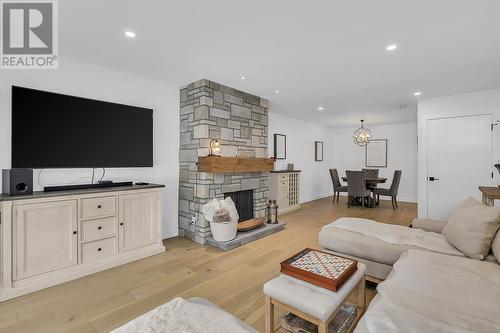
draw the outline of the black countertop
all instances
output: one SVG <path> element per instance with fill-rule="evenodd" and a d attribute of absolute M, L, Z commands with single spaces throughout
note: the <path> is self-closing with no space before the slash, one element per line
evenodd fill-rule
<path fill-rule="evenodd" d="M 109 192 L 113 192 L 135 190 L 147 189 L 158 188 L 164 188 L 166 185 L 156 184 L 149 184 L 147 185 L 137 185 L 127 186 L 107 187 L 100 188 L 82 189 L 76 190 L 58 191 L 52 192 L 36 191 L 32 194 L 26 195 L 16 195 L 12 196 L 1 194 L 0 197 L 0 201 L 10 201 L 19 200 L 34 199 L 65 196 L 72 195 L 96 194 Z"/>

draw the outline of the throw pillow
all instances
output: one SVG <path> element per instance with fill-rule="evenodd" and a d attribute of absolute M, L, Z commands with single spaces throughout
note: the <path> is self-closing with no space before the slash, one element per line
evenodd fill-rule
<path fill-rule="evenodd" d="M 500 211 L 498 208 L 486 206 L 470 196 L 454 210 L 443 231 L 447 241 L 468 257 L 473 259 L 484 260 L 490 251 L 493 239 L 500 226 Z"/>

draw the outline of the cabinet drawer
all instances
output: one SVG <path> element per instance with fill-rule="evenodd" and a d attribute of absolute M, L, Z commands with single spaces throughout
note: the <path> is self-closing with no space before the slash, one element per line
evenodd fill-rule
<path fill-rule="evenodd" d="M 116 234 L 117 226 L 117 222 L 115 217 L 110 217 L 108 218 L 104 218 L 86 221 L 82 221 L 82 242 L 84 242 L 95 239 L 113 236 L 117 235 Z"/>
<path fill-rule="evenodd" d="M 116 240 L 115 236 L 110 238 L 104 239 L 86 243 L 82 244 L 82 263 L 85 263 L 99 260 L 106 257 L 112 256 L 116 254 Z"/>
<path fill-rule="evenodd" d="M 107 197 L 103 197 L 82 199 L 81 204 L 82 205 L 81 209 L 82 219 L 89 219 L 116 215 L 116 201 L 115 196 L 109 196 Z"/>

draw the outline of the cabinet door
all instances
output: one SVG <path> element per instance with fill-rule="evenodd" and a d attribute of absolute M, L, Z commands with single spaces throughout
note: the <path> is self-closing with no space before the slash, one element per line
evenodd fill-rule
<path fill-rule="evenodd" d="M 13 245 L 13 254 L 14 280 L 17 280 L 57 270 L 77 264 L 77 200 L 22 205 L 14 208 Z"/>
<path fill-rule="evenodd" d="M 119 195 L 119 250 L 124 251 L 152 244 L 158 241 L 158 196 L 154 193 L 138 193 L 140 194 Z"/>

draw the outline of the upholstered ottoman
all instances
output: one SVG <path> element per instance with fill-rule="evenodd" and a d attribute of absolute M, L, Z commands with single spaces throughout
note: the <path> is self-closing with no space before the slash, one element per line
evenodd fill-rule
<path fill-rule="evenodd" d="M 274 305 L 278 306 L 306 320 L 318 325 L 318 333 L 324 333 L 328 332 L 328 327 L 330 323 L 334 318 L 341 306 L 352 293 L 357 292 L 357 315 L 352 325 L 354 327 L 361 316 L 365 308 L 365 277 L 366 267 L 363 263 L 358 263 L 358 269 L 344 284 L 337 292 L 334 292 L 284 274 L 264 284 L 263 290 L 265 295 L 266 321 L 266 333 L 274 332 Z"/>

